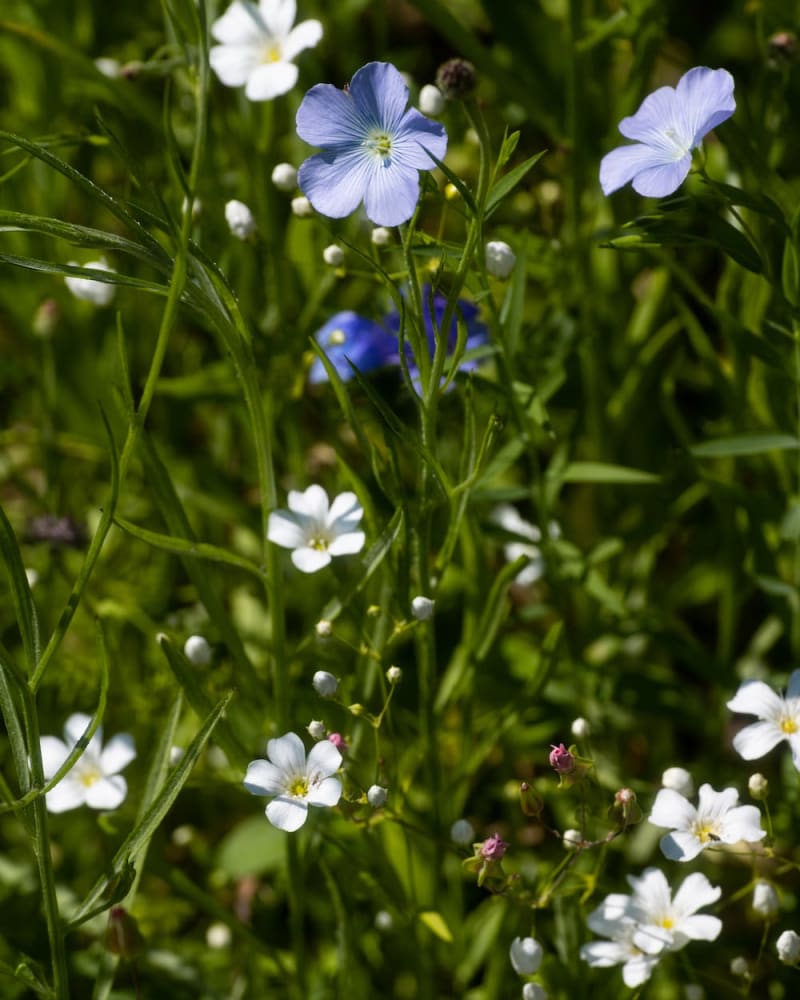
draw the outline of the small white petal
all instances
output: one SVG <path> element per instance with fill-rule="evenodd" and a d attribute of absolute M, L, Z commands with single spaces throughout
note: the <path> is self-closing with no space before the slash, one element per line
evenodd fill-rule
<path fill-rule="evenodd" d="M 293 60 L 300 52 L 316 46 L 323 36 L 323 28 L 320 22 L 313 19 L 309 19 L 295 26 L 286 37 L 282 47 L 283 58 L 287 61 Z"/>
<path fill-rule="evenodd" d="M 296 548 L 290 557 L 296 568 L 305 573 L 314 573 L 328 565 L 331 561 L 331 556 L 330 551 L 324 551 L 313 549 L 309 547 Z"/>
<path fill-rule="evenodd" d="M 760 721 L 747 726 L 734 736 L 733 746 L 737 753 L 745 760 L 753 760 L 763 757 L 787 736 L 774 721 Z"/>
<path fill-rule="evenodd" d="M 288 511 L 272 511 L 269 516 L 267 537 L 271 542 L 285 548 L 296 548 L 305 542 L 305 533 L 294 515 Z"/>
<path fill-rule="evenodd" d="M 127 793 L 127 785 L 125 779 L 120 774 L 107 777 L 103 777 L 86 788 L 85 798 L 86 804 L 95 809 L 104 810 L 112 810 L 117 808 L 124 800 Z"/>
<path fill-rule="evenodd" d="M 107 775 L 116 774 L 125 768 L 136 756 L 134 741 L 130 734 L 124 733 L 115 736 L 107 743 L 100 756 L 100 768 Z"/>
<path fill-rule="evenodd" d="M 248 766 L 244 781 L 245 788 L 253 794 L 273 796 L 278 795 L 285 791 L 286 785 L 286 776 L 282 770 L 267 761 L 259 759 L 251 762 Z"/>
<path fill-rule="evenodd" d="M 81 783 L 73 778 L 66 776 L 51 791 L 46 794 L 46 806 L 49 812 L 60 813 L 79 807 L 86 802 L 86 789 Z"/>
<path fill-rule="evenodd" d="M 305 515 L 321 525 L 325 524 L 329 509 L 329 500 L 326 492 L 323 487 L 313 484 L 303 492 L 297 491 L 290 491 L 288 495 L 288 506 L 293 512 Z"/>
<path fill-rule="evenodd" d="M 687 831 L 676 831 L 666 835 L 660 840 L 660 847 L 665 857 L 671 860 L 686 862 L 698 856 L 704 848 L 703 843 L 696 837 Z"/>
<path fill-rule="evenodd" d="M 331 556 L 337 556 L 349 554 L 354 554 L 360 552 L 364 546 L 366 537 L 364 532 L 357 531 L 355 532 L 349 532 L 338 536 L 328 545 L 328 551 Z"/>
<path fill-rule="evenodd" d="M 298 69 L 293 63 L 282 61 L 262 64 L 256 67 L 249 76 L 245 89 L 245 96 L 252 101 L 270 100 L 287 92 L 295 85 L 298 77 Z"/>
<path fill-rule="evenodd" d="M 43 772 L 46 781 L 55 775 L 66 759 L 70 752 L 70 748 L 61 740 L 52 736 L 43 736 L 40 740 L 40 749 L 42 758 Z"/>
<path fill-rule="evenodd" d="M 276 827 L 286 832 L 293 832 L 300 828 L 306 821 L 308 808 L 306 802 L 301 799 L 282 797 L 277 797 L 267 804 L 265 812 L 268 820 Z"/>
<path fill-rule="evenodd" d="M 311 780 L 326 778 L 336 773 L 343 763 L 341 754 L 334 744 L 328 740 L 316 742 L 309 753 L 305 771 Z"/>
<path fill-rule="evenodd" d="M 337 778 L 329 777 L 310 787 L 306 799 L 309 805 L 327 807 L 332 807 L 338 804 L 340 798 L 342 793 L 342 784 Z"/>
<path fill-rule="evenodd" d="M 762 681 L 755 681 L 743 682 L 733 699 L 726 703 L 730 710 L 738 713 L 754 715 L 762 719 L 778 720 L 784 707 L 784 700 L 768 685 Z"/>
<path fill-rule="evenodd" d="M 301 739 L 297 734 L 290 732 L 277 738 L 269 740 L 267 746 L 267 754 L 271 762 L 286 775 L 291 776 L 304 773 L 306 765 L 305 749 Z"/>

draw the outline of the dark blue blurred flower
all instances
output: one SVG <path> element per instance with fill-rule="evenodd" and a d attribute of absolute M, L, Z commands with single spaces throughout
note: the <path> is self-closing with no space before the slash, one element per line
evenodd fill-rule
<path fill-rule="evenodd" d="M 315 338 L 344 382 L 351 379 L 353 374 L 348 359 L 363 374 L 387 366 L 400 366 L 399 334 L 401 321 L 399 312 L 394 308 L 381 324 L 351 311 L 338 312 L 315 334 Z M 447 350 L 450 355 L 457 345 L 459 316 L 467 326 L 466 351 L 471 350 L 488 343 L 488 330 L 478 317 L 478 308 L 471 302 L 459 300 L 448 334 Z M 446 296 L 436 292 L 431 299 L 430 290 L 427 286 L 423 289 L 423 311 L 425 327 L 431 358 L 435 350 L 436 334 L 444 318 L 447 302 Z M 314 385 L 328 380 L 326 371 L 319 358 L 315 358 L 309 373 L 309 381 Z M 410 376 L 418 389 L 419 371 L 409 344 L 406 339 L 405 350 Z M 479 361 L 472 359 L 461 363 L 460 369 L 466 371 L 476 367 Z"/>
<path fill-rule="evenodd" d="M 313 336 L 343 381 L 347 381 L 354 376 L 348 360 L 363 374 L 392 363 L 397 354 L 397 339 L 378 323 L 352 311 L 348 310 L 337 313 Z M 319 357 L 315 357 L 309 373 L 309 380 L 313 385 L 328 381 L 328 375 Z"/>

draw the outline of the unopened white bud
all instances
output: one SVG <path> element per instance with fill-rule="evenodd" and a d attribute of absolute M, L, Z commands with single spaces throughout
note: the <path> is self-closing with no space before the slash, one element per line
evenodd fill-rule
<path fill-rule="evenodd" d="M 320 670 L 314 673 L 312 681 L 313 686 L 319 695 L 325 698 L 331 698 L 337 693 L 339 681 L 334 675 L 326 671 Z"/>
<path fill-rule="evenodd" d="M 800 936 L 793 930 L 785 930 L 778 938 L 776 944 L 776 948 L 778 956 L 781 962 L 792 965 L 796 964 L 800 958 Z"/>
<path fill-rule="evenodd" d="M 402 679 L 402 669 L 396 666 L 390 666 L 386 672 L 387 681 L 391 684 L 396 684 Z"/>
<path fill-rule="evenodd" d="M 99 57 L 94 60 L 94 64 L 98 71 L 107 78 L 114 79 L 119 78 L 121 74 L 121 63 L 116 59 L 109 57 Z"/>
<path fill-rule="evenodd" d="M 374 922 L 377 929 L 385 932 L 391 930 L 393 926 L 393 917 L 387 910 L 380 910 L 375 915 Z"/>
<path fill-rule="evenodd" d="M 589 722 L 584 717 L 579 717 L 574 719 L 571 725 L 571 734 L 577 739 L 585 740 L 590 734 L 591 728 Z"/>
<path fill-rule="evenodd" d="M 522 990 L 522 1000 L 547 1000 L 548 995 L 545 989 L 539 983 L 524 983 Z"/>
<path fill-rule="evenodd" d="M 450 837 L 453 842 L 461 846 L 466 846 L 473 843 L 476 835 L 472 824 L 466 818 L 462 818 L 455 821 L 452 825 L 450 831 Z"/>
<path fill-rule="evenodd" d="M 387 802 L 388 790 L 384 787 L 374 784 L 367 790 L 367 799 L 370 805 L 374 808 L 380 808 Z"/>
<path fill-rule="evenodd" d="M 756 912 L 765 917 L 770 917 L 776 914 L 779 909 L 779 901 L 777 893 L 773 886 L 769 883 L 764 881 L 759 881 L 755 883 L 753 892 L 752 907 Z"/>
<path fill-rule="evenodd" d="M 749 972 L 749 966 L 746 958 L 742 956 L 735 956 L 730 962 L 730 970 L 733 975 L 741 977 L 747 976 Z"/>
<path fill-rule="evenodd" d="M 312 720 L 306 728 L 310 736 L 316 741 L 320 741 L 326 738 L 326 728 L 323 722 L 318 720 Z"/>
<path fill-rule="evenodd" d="M 341 247 L 335 244 L 332 244 L 324 248 L 322 254 L 324 262 L 328 265 L 335 268 L 341 267 L 344 262 L 344 252 Z"/>
<path fill-rule="evenodd" d="M 251 238 L 257 230 L 257 225 L 254 217 L 249 207 L 243 202 L 236 200 L 229 200 L 225 206 L 225 217 L 231 234 L 240 240 L 245 241 Z"/>
<path fill-rule="evenodd" d="M 759 800 L 766 798 L 768 791 L 768 780 L 762 773 L 755 773 L 748 779 L 748 791 L 752 798 Z"/>
<path fill-rule="evenodd" d="M 565 849 L 572 850 L 579 848 L 583 842 L 583 838 L 579 830 L 569 828 L 562 833 L 562 843 Z"/>
<path fill-rule="evenodd" d="M 489 274 L 502 279 L 508 278 L 514 268 L 516 257 L 510 246 L 502 241 L 491 241 L 486 244 L 485 251 L 485 257 L 486 269 Z"/>
<path fill-rule="evenodd" d="M 371 240 L 374 245 L 381 247 L 387 246 L 391 242 L 392 238 L 391 230 L 386 227 L 376 227 L 372 229 Z"/>
<path fill-rule="evenodd" d="M 333 627 L 331 622 L 326 619 L 322 619 L 316 623 L 315 629 L 317 636 L 321 638 L 327 638 L 331 636 L 333 632 Z"/>
<path fill-rule="evenodd" d="M 67 287 L 74 297 L 100 307 L 107 306 L 114 300 L 117 287 L 113 284 L 94 280 L 83 277 L 68 275 L 64 279 Z M 87 269 L 114 273 L 105 260 L 104 258 L 81 265 L 74 261 L 68 262 L 69 266 L 82 266 Z"/>
<path fill-rule="evenodd" d="M 278 164 L 273 168 L 271 176 L 272 183 L 280 190 L 286 192 L 291 192 L 297 187 L 297 170 L 292 164 L 284 162 Z"/>
<path fill-rule="evenodd" d="M 411 609 L 413 617 L 419 621 L 425 621 L 429 620 L 433 617 L 435 605 L 435 601 L 424 596 L 419 595 L 413 598 L 411 602 Z"/>
<path fill-rule="evenodd" d="M 210 924 L 206 932 L 206 941 L 209 948 L 218 950 L 226 948 L 230 945 L 232 938 L 232 933 L 227 924 L 220 922 Z"/>
<path fill-rule="evenodd" d="M 532 975 L 537 972 L 541 964 L 543 956 L 543 948 L 533 937 L 516 937 L 512 942 L 510 948 L 510 960 L 515 972 L 522 976 Z"/>
<path fill-rule="evenodd" d="M 662 787 L 673 790 L 684 797 L 689 799 L 694 793 L 694 783 L 691 774 L 685 769 L 681 767 L 670 767 L 663 772 L 662 777 Z"/>
<path fill-rule="evenodd" d="M 307 218 L 313 216 L 314 211 L 308 198 L 304 196 L 299 196 L 292 199 L 291 204 L 291 209 L 294 215 L 299 218 Z"/>
<path fill-rule="evenodd" d="M 436 117 L 443 113 L 446 103 L 444 96 L 437 86 L 430 84 L 426 84 L 420 89 L 418 106 L 421 112 L 426 115 L 430 115 Z"/>
<path fill-rule="evenodd" d="M 170 748 L 169 761 L 170 766 L 176 765 L 183 757 L 185 753 L 184 749 L 178 746 L 174 745 Z"/>
<path fill-rule="evenodd" d="M 212 661 L 212 650 L 210 645 L 206 639 L 200 635 L 193 635 L 188 637 L 184 645 L 184 653 L 187 659 L 195 666 L 206 666 Z"/>

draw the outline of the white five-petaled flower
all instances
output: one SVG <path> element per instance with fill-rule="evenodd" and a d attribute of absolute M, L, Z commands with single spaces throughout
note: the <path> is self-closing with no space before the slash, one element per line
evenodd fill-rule
<path fill-rule="evenodd" d="M 721 930 L 721 921 L 716 917 L 696 913 L 699 909 L 719 899 L 722 890 L 711 885 L 702 873 L 691 874 L 684 881 L 673 898 L 664 874 L 656 868 L 647 868 L 640 877 L 629 876 L 628 881 L 634 890 L 632 895 L 610 894 L 587 920 L 590 929 L 611 940 L 587 943 L 581 947 L 581 958 L 593 966 L 605 967 L 619 964 L 623 965 L 623 979 L 627 987 L 636 987 L 648 979 L 664 951 L 678 951 L 692 940 L 716 940 Z"/>
<path fill-rule="evenodd" d="M 744 682 L 727 706 L 731 711 L 756 716 L 759 721 L 745 727 L 733 739 L 733 747 L 746 761 L 763 757 L 784 739 L 789 743 L 795 768 L 800 771 L 800 668 L 791 673 L 786 696 L 782 697 L 764 682 L 756 680 Z"/>
<path fill-rule="evenodd" d="M 334 556 L 357 553 L 362 549 L 365 541 L 364 531 L 356 530 L 364 512 L 354 492 L 346 492 L 337 496 L 331 505 L 326 492 L 321 486 L 312 485 L 303 492 L 290 491 L 288 497 L 289 511 L 275 510 L 269 515 L 268 538 L 274 543 L 293 550 L 291 557 L 293 563 L 302 572 L 313 573 L 329 564 Z"/>
<path fill-rule="evenodd" d="M 305 748 L 299 736 L 290 732 L 278 738 L 269 740 L 267 746 L 268 760 L 259 759 L 251 762 L 248 766 L 244 781 L 245 788 L 253 794 L 273 797 L 266 807 L 266 817 L 276 827 L 286 832 L 296 831 L 305 823 L 309 805 L 331 807 L 338 803 L 342 792 L 341 782 L 334 775 L 341 765 L 343 757 L 333 743 L 323 740 L 315 744 L 306 758 Z"/>
<path fill-rule="evenodd" d="M 298 71 L 293 61 L 301 51 L 316 46 L 323 34 L 322 26 L 318 20 L 307 20 L 295 25 L 296 11 L 296 0 L 259 0 L 258 4 L 245 0 L 235 0 L 223 16 L 213 23 L 211 34 L 220 44 L 212 47 L 209 56 L 211 66 L 223 84 L 232 87 L 245 86 L 245 96 L 252 101 L 270 100 L 290 90 L 297 81 Z"/>
<path fill-rule="evenodd" d="M 740 841 L 753 842 L 760 840 L 767 835 L 760 825 L 760 813 L 754 805 L 738 806 L 738 792 L 732 787 L 717 793 L 708 783 L 700 787 L 697 808 L 673 789 L 661 789 L 656 797 L 649 819 L 652 824 L 673 830 L 662 838 L 660 844 L 663 853 L 669 860 L 690 861 L 706 848 L 719 844 L 733 844 Z"/>
<path fill-rule="evenodd" d="M 46 807 L 51 812 L 58 813 L 73 809 L 85 804 L 95 809 L 106 810 L 115 809 L 123 802 L 127 792 L 127 783 L 120 773 L 136 756 L 133 738 L 128 734 L 120 734 L 112 738 L 103 749 L 102 742 L 102 727 L 99 726 L 81 755 L 69 771 L 46 795 Z M 67 720 L 64 727 L 64 740 L 51 736 L 42 736 L 40 742 L 45 782 L 53 778 L 85 733 L 91 721 L 90 715 L 75 712 Z"/>
<path fill-rule="evenodd" d="M 108 306 L 114 299 L 116 292 L 116 284 L 73 275 L 65 275 L 64 281 L 67 287 L 74 297 L 100 307 Z M 67 265 L 76 267 L 80 266 L 90 270 L 113 273 L 113 269 L 108 264 L 105 259 L 101 259 L 80 265 L 74 261 L 69 261 Z"/>

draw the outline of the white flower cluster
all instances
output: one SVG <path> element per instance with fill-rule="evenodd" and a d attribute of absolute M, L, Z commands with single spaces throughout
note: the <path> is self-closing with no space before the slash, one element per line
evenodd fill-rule
<path fill-rule="evenodd" d="M 693 873 L 686 878 L 673 898 L 667 879 L 659 869 L 647 868 L 640 877 L 627 876 L 633 891 L 632 895 L 610 894 L 590 915 L 587 922 L 590 928 L 608 940 L 588 942 L 580 950 L 581 958 L 591 966 L 598 967 L 622 966 L 623 981 L 627 987 L 634 988 L 646 981 L 661 958 L 667 953 L 680 950 L 693 940 L 714 941 L 720 933 L 723 924 L 717 917 L 696 913 L 699 909 L 717 901 L 721 894 L 720 888 L 712 886 L 702 873 Z"/>

